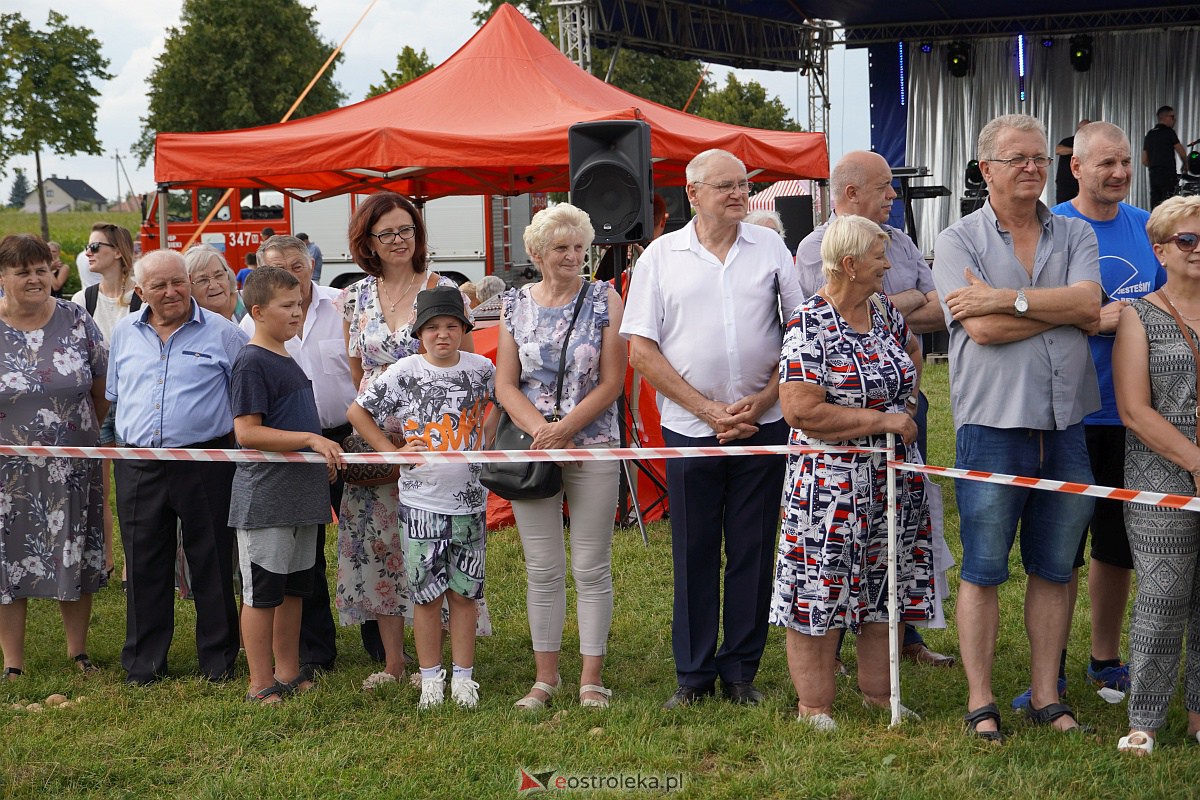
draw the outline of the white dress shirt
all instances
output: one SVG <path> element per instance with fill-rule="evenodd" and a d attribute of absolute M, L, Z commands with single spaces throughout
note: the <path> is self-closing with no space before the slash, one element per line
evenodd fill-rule
<path fill-rule="evenodd" d="M 318 285 L 312 281 L 312 298 L 304 323 L 302 334 L 285 342 L 285 349 L 311 380 L 322 429 L 336 428 L 347 423 L 346 411 L 357 395 L 350 373 L 341 312 L 334 305 L 342 290 Z M 256 323 L 248 312 L 240 323 L 242 329 L 253 337 Z"/>
<path fill-rule="evenodd" d="M 638 335 L 656 342 L 664 357 L 686 382 L 709 399 L 730 403 L 761 391 L 772 381 L 777 381 L 782 337 L 780 318 L 781 302 L 785 320 L 804 299 L 791 253 L 776 232 L 743 222 L 723 264 L 699 243 L 694 220 L 682 229 L 655 239 L 636 262 L 620 332 L 624 336 Z M 710 426 L 661 393 L 658 398 L 662 426 L 682 435 L 696 438 L 713 436 Z M 782 418 L 778 402 L 759 419 L 765 424 Z"/>

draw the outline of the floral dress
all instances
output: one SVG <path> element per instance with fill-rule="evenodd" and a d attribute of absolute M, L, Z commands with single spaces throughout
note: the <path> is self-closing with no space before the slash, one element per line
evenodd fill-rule
<path fill-rule="evenodd" d="M 412 607 L 404 568 L 398 515 L 399 485 L 371 487 L 357 486 L 346 483 L 339 515 L 337 580 L 335 602 L 342 625 L 359 624 L 382 615 L 412 617 Z M 348 354 L 361 359 L 363 372 L 360 392 L 397 360 L 418 352 L 421 343 L 411 335 L 412 317 L 394 332 L 385 320 L 375 277 L 369 276 L 345 289 L 338 301 L 349 326 Z M 480 600 L 477 635 L 491 635 L 490 617 L 484 600 Z M 402 434 L 403 418 L 386 417 L 375 421 L 383 431 Z M 441 275 L 437 285 L 458 287 L 452 279 Z M 443 608 L 443 622 L 449 616 Z"/>
<path fill-rule="evenodd" d="M 101 478 L 100 461 L 93 459 L 0 457 L 0 605 L 24 598 L 45 598 L 73 601 L 98 590 L 105 582 Z M 108 352 L 100 331 L 82 307 L 60 300 L 46 325 L 35 331 L 17 330 L 0 321 L 0 442 L 11 445 L 96 446 L 99 433 L 90 391 L 95 377 L 106 375 Z"/>
<path fill-rule="evenodd" d="M 887 622 L 887 575 L 886 466 L 884 454 L 826 453 L 789 455 L 783 498 L 785 512 L 778 545 L 778 556 L 770 617 L 772 623 L 812 635 L 821 635 L 831 628 L 849 628 L 857 632 L 862 623 Z M 816 294 L 795 311 L 788 324 L 781 356 L 781 381 L 803 381 L 825 387 L 826 402 L 845 407 L 874 409 L 888 413 L 902 413 L 914 387 L 916 370 L 904 348 L 911 335 L 899 311 L 889 302 L 871 304 L 871 331 L 861 334 L 846 323 L 828 301 Z M 899 608 L 904 621 L 915 622 L 931 618 L 934 582 L 929 515 L 922 474 L 898 471 L 897 574 Z M 824 442 L 793 428 L 790 444 L 837 447 L 885 447 L 885 435 L 869 436 L 843 442 Z M 920 461 L 916 446 L 896 445 L 908 461 Z"/>

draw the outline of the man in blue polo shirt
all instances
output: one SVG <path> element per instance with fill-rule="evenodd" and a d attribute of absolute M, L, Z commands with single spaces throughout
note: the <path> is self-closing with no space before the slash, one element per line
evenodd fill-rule
<path fill-rule="evenodd" d="M 237 608 L 233 597 L 232 570 L 234 531 L 227 526 L 234 463 L 119 459 L 115 464 L 116 491 L 128 577 L 127 633 L 121 659 L 130 684 L 148 684 L 165 676 L 174 625 L 173 582 L 177 524 L 181 524 L 184 551 L 191 570 L 196 612 L 196 644 L 201 673 L 212 681 L 232 678 L 239 646 Z M 106 391 L 107 399 L 119 404 L 116 419 L 117 438 L 131 447 L 199 448 L 233 448 L 229 383 L 235 358 L 249 337 L 234 324 L 201 308 L 193 301 L 184 260 L 177 252 L 161 250 L 144 255 L 135 265 L 134 279 L 145 309 L 122 320 L 113 331 Z"/>

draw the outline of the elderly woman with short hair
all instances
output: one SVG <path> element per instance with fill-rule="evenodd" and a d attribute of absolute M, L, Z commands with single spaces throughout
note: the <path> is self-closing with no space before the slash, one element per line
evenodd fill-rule
<path fill-rule="evenodd" d="M 538 212 L 524 232 L 524 245 L 543 280 L 505 294 L 498 344 L 496 398 L 515 424 L 533 437 L 532 448 L 611 447 L 618 443 L 616 400 L 623 388 L 627 361 L 626 346 L 618 334 L 623 308 L 619 295 L 608 283 L 585 282 L 580 274 L 595 232 L 586 213 L 566 202 Z M 563 500 L 569 502 L 572 568 L 577 594 L 577 613 L 582 662 L 579 695 L 581 706 L 607 707 L 611 692 L 603 686 L 601 675 L 613 610 L 611 543 L 616 510 L 619 463 L 612 460 L 561 463 L 563 490 L 547 499 L 513 501 L 512 506 L 524 550 L 528 580 L 527 603 L 536 670 L 534 687 L 515 706 L 528 711 L 543 708 L 560 687 L 559 659 L 566 605 L 566 560 L 563 521 Z M 566 346 L 560 418 L 555 416 L 558 376 L 565 340 Z"/>
<path fill-rule="evenodd" d="M 786 628 L 789 669 L 799 698 L 799 719 L 821 730 L 834 729 L 835 661 L 841 627 L 857 632 L 858 683 L 866 704 L 885 708 L 889 703 L 886 453 L 823 452 L 789 456 L 771 622 Z M 889 432 L 903 440 L 896 455 L 917 462 L 914 419 L 920 374 L 920 346 L 899 312 L 882 293 L 887 235 L 871 220 L 851 215 L 838 217 L 828 226 L 821 247 L 825 285 L 790 315 L 780 363 L 780 399 L 793 444 L 820 447 L 883 448 Z M 897 515 L 897 595 L 902 621 L 922 621 L 931 617 L 934 582 L 929 520 L 921 474 L 901 471 Z"/>
<path fill-rule="evenodd" d="M 11 680 L 23 674 L 28 599 L 33 598 L 57 599 L 64 628 L 68 655 L 84 673 L 96 670 L 85 651 L 93 595 L 105 582 L 105 565 L 100 462 L 93 459 L 32 458 L 0 456 L 0 649 L 3 653 L 5 679 Z M 108 352 L 101 331 L 82 307 L 52 297 L 51 251 L 40 238 L 26 234 L 5 236 L 0 242 L 0 432 L 3 445 L 96 446 L 100 420 L 108 410 L 104 394 Z"/>
<path fill-rule="evenodd" d="M 183 254 L 189 278 L 192 284 L 194 298 L 201 307 L 236 323 L 245 316 L 246 310 L 242 305 L 240 295 L 237 289 L 236 277 L 219 251 L 208 245 L 196 245 Z"/>

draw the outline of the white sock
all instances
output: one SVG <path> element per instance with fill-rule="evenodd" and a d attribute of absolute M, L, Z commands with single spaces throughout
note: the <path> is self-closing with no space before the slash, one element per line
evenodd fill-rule
<path fill-rule="evenodd" d="M 427 668 L 421 667 L 420 670 L 422 680 L 432 680 L 437 678 L 442 668 L 440 664 L 433 667 Z"/>
<path fill-rule="evenodd" d="M 452 677 L 456 679 L 465 679 L 469 680 L 472 679 L 473 667 L 461 667 L 457 664 L 453 664 L 453 672 Z"/>

